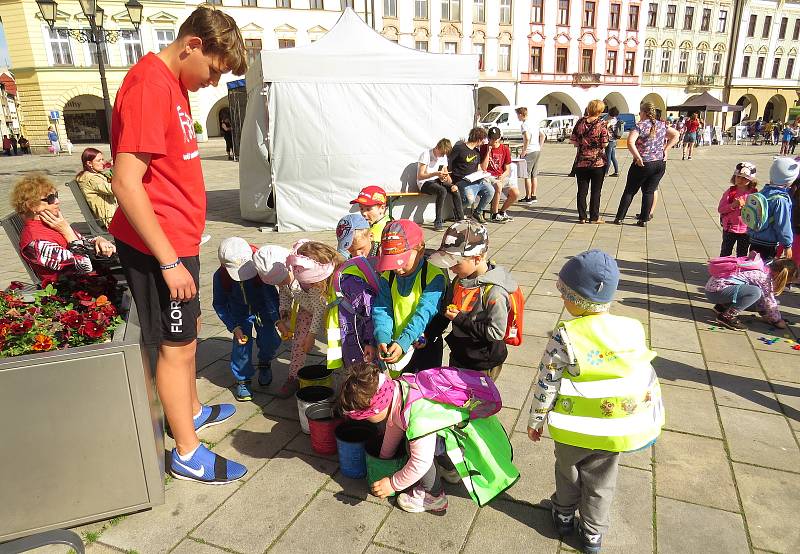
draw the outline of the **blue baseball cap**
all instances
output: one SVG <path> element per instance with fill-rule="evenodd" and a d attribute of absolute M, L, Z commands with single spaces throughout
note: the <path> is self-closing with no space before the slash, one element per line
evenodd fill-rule
<path fill-rule="evenodd" d="M 337 248 L 339 253 L 346 257 L 350 257 L 349 249 L 352 245 L 356 231 L 370 228 L 369 222 L 359 213 L 350 213 L 339 220 L 336 229 L 336 234 L 338 243 Z"/>

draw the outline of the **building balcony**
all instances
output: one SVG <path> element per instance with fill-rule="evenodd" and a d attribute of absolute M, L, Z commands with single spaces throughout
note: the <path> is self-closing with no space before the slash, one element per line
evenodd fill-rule
<path fill-rule="evenodd" d="M 706 87 L 710 88 L 722 86 L 722 82 L 723 80 L 721 76 L 713 75 L 687 75 L 686 82 L 687 87 Z"/>
<path fill-rule="evenodd" d="M 598 73 L 581 72 L 577 73 L 573 73 L 573 84 L 579 86 L 597 86 L 601 84 L 601 74 Z"/>
<path fill-rule="evenodd" d="M 627 75 L 614 75 L 594 73 L 528 73 L 523 72 L 520 76 L 520 82 L 527 83 L 557 84 L 587 87 L 603 85 L 630 86 L 635 86 L 639 85 L 639 77 Z"/>
<path fill-rule="evenodd" d="M 724 83 L 724 77 L 720 75 L 689 75 L 681 73 L 644 73 L 642 76 L 642 84 L 652 86 L 677 86 L 692 89 L 721 88 Z"/>

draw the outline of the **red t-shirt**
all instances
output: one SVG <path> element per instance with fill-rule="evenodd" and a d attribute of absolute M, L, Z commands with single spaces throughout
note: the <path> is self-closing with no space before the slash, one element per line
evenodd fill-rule
<path fill-rule="evenodd" d="M 488 149 L 491 149 L 487 171 L 495 177 L 499 177 L 505 171 L 505 167 L 511 163 L 511 156 L 509 147 L 507 145 L 503 144 L 496 148 L 492 148 L 490 145 L 486 144 L 481 146 L 480 153 L 480 158 L 483 159 Z"/>
<path fill-rule="evenodd" d="M 179 257 L 198 256 L 200 238 L 205 225 L 206 196 L 198 148 L 190 109 L 188 92 L 176 77 L 155 54 L 149 53 L 129 70 L 117 94 L 112 117 L 112 156 L 122 153 L 151 153 L 150 164 L 142 179 L 157 219 Z M 151 254 L 120 208 L 116 212 L 108 229 L 113 236 L 144 253 Z"/>
<path fill-rule="evenodd" d="M 695 120 L 689 119 L 686 123 L 686 132 L 693 133 L 697 132 L 698 129 L 700 125 L 700 121 L 699 119 Z"/>

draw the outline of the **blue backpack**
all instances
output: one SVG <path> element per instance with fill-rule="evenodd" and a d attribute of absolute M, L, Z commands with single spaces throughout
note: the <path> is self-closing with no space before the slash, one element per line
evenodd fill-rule
<path fill-rule="evenodd" d="M 748 195 L 747 200 L 741 211 L 741 217 L 743 221 L 750 230 L 758 232 L 763 230 L 775 219 L 769 215 L 771 200 L 783 195 L 787 200 L 791 200 L 786 192 L 779 192 L 768 197 L 759 191 Z"/>

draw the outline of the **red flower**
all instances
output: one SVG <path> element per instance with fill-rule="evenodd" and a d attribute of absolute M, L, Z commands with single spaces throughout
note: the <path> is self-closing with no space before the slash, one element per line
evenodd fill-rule
<path fill-rule="evenodd" d="M 104 305 L 101 309 L 102 313 L 106 316 L 110 318 L 114 317 L 118 314 L 116 307 L 112 304 L 111 303 Z"/>
<path fill-rule="evenodd" d="M 80 327 L 79 332 L 84 335 L 91 338 L 99 338 L 105 333 L 106 327 L 99 324 L 91 321 L 87 321 Z"/>
<path fill-rule="evenodd" d="M 89 302 L 93 301 L 93 297 L 89 294 L 83 290 L 79 290 L 74 293 L 73 296 L 75 298 L 82 302 L 85 301 L 89 301 Z"/>
<path fill-rule="evenodd" d="M 64 325 L 70 328 L 76 329 L 80 327 L 83 322 L 83 320 L 78 312 L 74 310 L 70 310 L 65 312 L 60 316 L 59 321 Z"/>
<path fill-rule="evenodd" d="M 32 328 L 33 324 L 33 320 L 29 319 L 24 320 L 16 323 L 11 324 L 11 330 L 12 334 L 19 335 L 26 333 Z"/>
<path fill-rule="evenodd" d="M 52 349 L 54 345 L 52 337 L 46 335 L 40 334 L 35 335 L 35 341 L 32 347 L 33 350 L 38 351 L 47 351 Z"/>
<path fill-rule="evenodd" d="M 11 328 L 11 326 L 7 324 L 0 324 L 0 339 L 4 339 L 9 333 Z"/>

